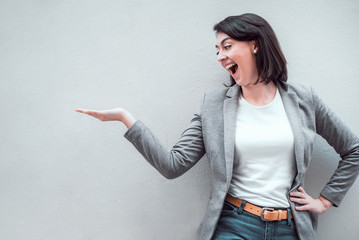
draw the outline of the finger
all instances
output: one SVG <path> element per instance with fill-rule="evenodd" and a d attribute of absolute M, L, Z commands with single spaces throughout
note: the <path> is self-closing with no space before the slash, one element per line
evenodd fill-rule
<path fill-rule="evenodd" d="M 304 194 L 306 194 L 306 193 L 303 187 L 300 186 L 298 189 L 298 191 Z"/>
<path fill-rule="evenodd" d="M 310 210 L 310 207 L 307 205 L 304 205 L 300 206 L 295 206 L 295 210 L 300 211 L 305 211 Z"/>
<path fill-rule="evenodd" d="M 84 113 L 84 109 L 76 108 L 78 109 L 75 109 L 76 112 Z"/>
<path fill-rule="evenodd" d="M 86 114 L 89 114 L 90 115 L 95 113 L 99 111 L 94 110 L 90 110 L 82 109 L 79 108 L 74 111 Z"/>
<path fill-rule="evenodd" d="M 300 192 L 294 192 L 290 193 L 290 196 L 300 198 L 305 198 L 305 194 L 304 194 Z"/>
<path fill-rule="evenodd" d="M 105 113 L 101 111 L 97 110 L 90 110 L 80 109 L 76 109 L 75 111 L 86 114 L 93 117 L 98 119 L 102 121 L 105 121 L 106 120 Z"/>
<path fill-rule="evenodd" d="M 84 110 L 84 113 L 93 115 L 94 114 L 98 114 L 99 112 L 100 111 L 92 110 Z"/>
<path fill-rule="evenodd" d="M 98 115 L 98 111 L 90 110 L 81 109 L 77 109 L 74 111 L 82 113 L 87 114 L 94 117 L 98 117 L 99 113 Z"/>
<path fill-rule="evenodd" d="M 91 116 L 98 118 L 103 117 L 103 114 L 101 112 L 89 110 L 90 111 L 85 111 L 85 113 Z"/>
<path fill-rule="evenodd" d="M 301 198 L 292 198 L 291 196 L 290 201 L 291 201 L 295 203 L 302 204 L 300 205 L 306 204 L 309 202 L 305 199 Z"/>

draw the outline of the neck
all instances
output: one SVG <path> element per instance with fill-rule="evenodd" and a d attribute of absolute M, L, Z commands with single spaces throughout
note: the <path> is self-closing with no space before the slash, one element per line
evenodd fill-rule
<path fill-rule="evenodd" d="M 276 87 L 273 81 L 267 84 L 261 83 L 255 84 L 257 85 L 242 86 L 241 91 L 242 89 L 242 95 L 245 100 L 251 104 L 259 106 L 265 105 L 269 103 L 274 99 L 276 92 Z"/>

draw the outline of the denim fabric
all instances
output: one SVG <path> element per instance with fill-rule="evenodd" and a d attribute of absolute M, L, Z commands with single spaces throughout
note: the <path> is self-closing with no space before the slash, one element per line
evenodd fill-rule
<path fill-rule="evenodd" d="M 297 234 L 293 220 L 289 219 L 289 220 L 276 221 L 266 222 L 261 220 L 261 218 L 245 211 L 243 211 L 243 206 L 237 207 L 225 201 L 219 221 L 214 235 L 213 240 L 298 240 Z"/>

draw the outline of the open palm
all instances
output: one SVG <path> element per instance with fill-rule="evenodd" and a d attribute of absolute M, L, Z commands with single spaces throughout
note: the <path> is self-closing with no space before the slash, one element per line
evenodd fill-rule
<path fill-rule="evenodd" d="M 102 121 L 122 121 L 123 117 L 124 113 L 125 115 L 125 110 L 121 108 L 117 108 L 108 110 L 93 110 L 79 109 L 79 108 L 74 111 L 82 113 L 87 114 L 98 119 Z"/>
<path fill-rule="evenodd" d="M 128 111 L 122 108 L 117 108 L 106 110 L 89 110 L 78 108 L 74 111 L 86 114 L 96 118 L 102 121 L 120 121 L 124 123 L 127 128 L 130 128 L 132 125 L 136 120 Z"/>

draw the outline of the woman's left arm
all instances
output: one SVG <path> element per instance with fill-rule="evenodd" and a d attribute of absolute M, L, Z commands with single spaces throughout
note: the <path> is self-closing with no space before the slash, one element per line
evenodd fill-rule
<path fill-rule="evenodd" d="M 325 212 L 333 205 L 338 207 L 345 195 L 356 179 L 359 173 L 359 139 L 341 119 L 327 106 L 322 101 L 312 89 L 312 99 L 315 112 L 315 118 L 316 132 L 324 138 L 335 150 L 339 154 L 341 158 L 337 168 L 329 181 L 322 190 L 319 198 L 314 199 L 305 193 L 304 189 L 300 187 L 297 192 L 290 193 L 291 201 L 292 201 L 303 205 L 295 207 L 298 210 L 308 210 L 314 213 L 320 214 Z"/>

